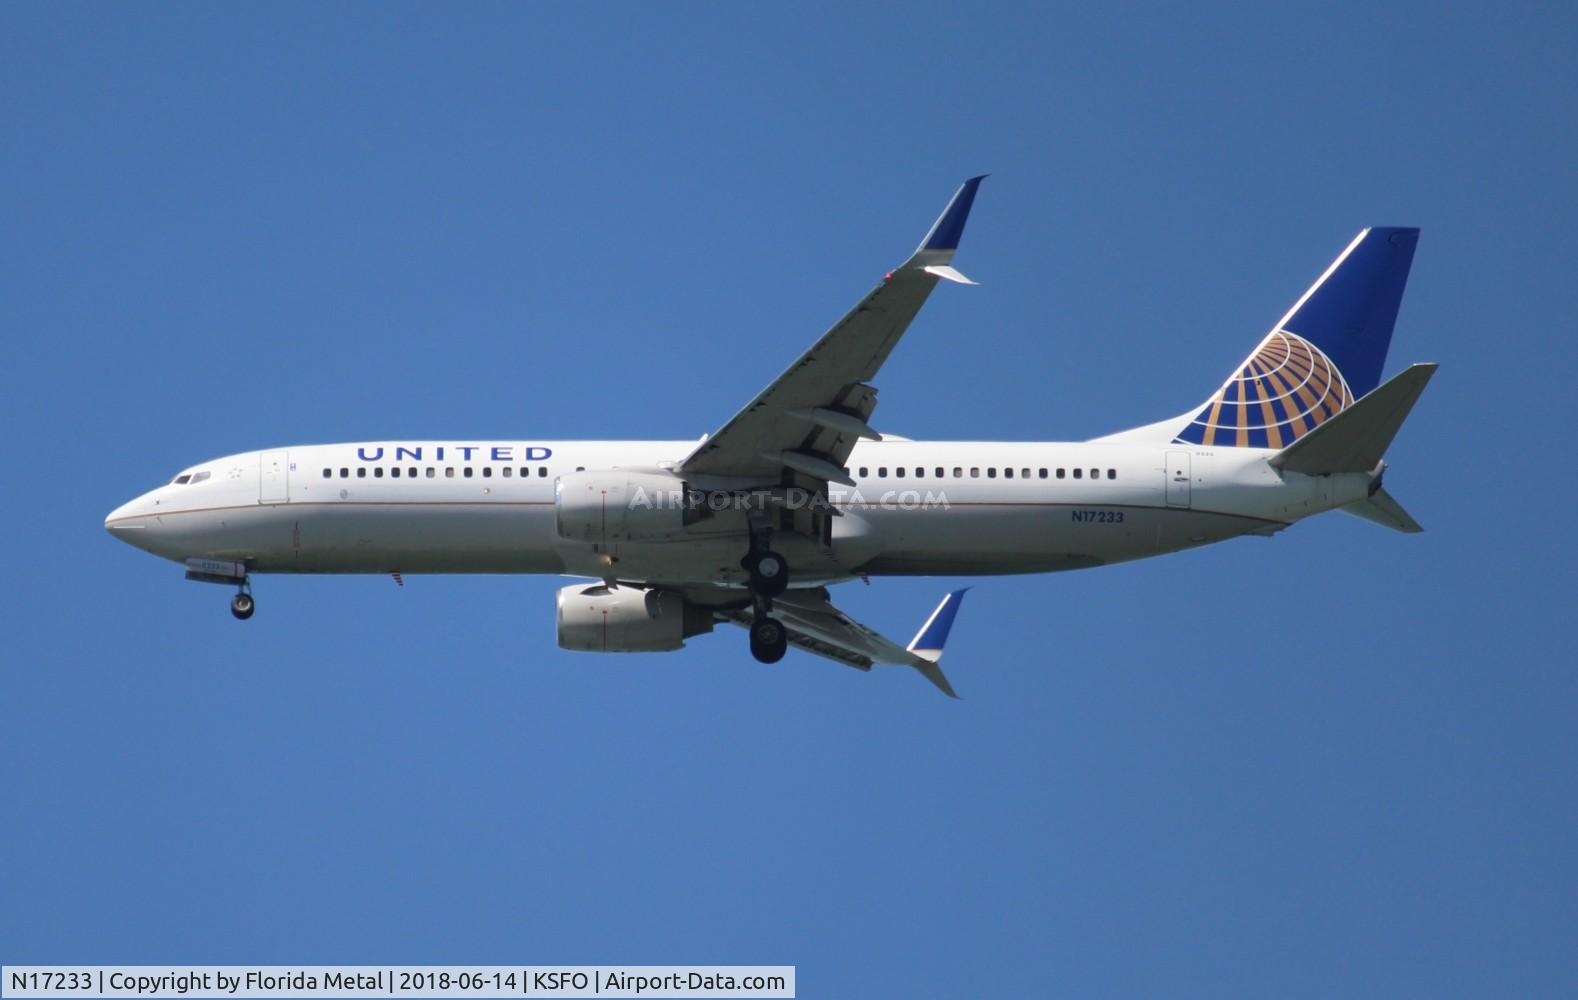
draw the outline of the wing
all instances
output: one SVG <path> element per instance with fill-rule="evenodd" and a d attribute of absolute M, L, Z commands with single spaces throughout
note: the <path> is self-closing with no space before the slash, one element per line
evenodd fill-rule
<path fill-rule="evenodd" d="M 982 176 L 965 181 L 911 258 L 891 273 L 852 310 L 721 429 L 701 443 L 682 463 L 679 471 L 686 476 L 713 476 L 780 484 L 788 474 L 800 474 L 824 492 L 828 481 L 854 485 L 842 467 L 858 438 L 881 439 L 867 423 L 875 405 L 876 389 L 869 384 L 940 278 L 973 284 L 950 266 Z"/>
<path fill-rule="evenodd" d="M 789 644 L 805 651 L 868 672 L 874 664 L 909 665 L 950 697 L 958 697 L 938 664 L 965 590 L 954 591 L 945 597 L 906 648 L 847 616 L 832 604 L 824 587 L 813 590 L 791 590 L 773 600 L 773 615 L 787 628 Z M 749 629 L 752 621 L 751 608 L 720 604 L 713 607 L 714 618 Z M 687 598 L 705 603 L 706 598 L 687 589 Z"/>

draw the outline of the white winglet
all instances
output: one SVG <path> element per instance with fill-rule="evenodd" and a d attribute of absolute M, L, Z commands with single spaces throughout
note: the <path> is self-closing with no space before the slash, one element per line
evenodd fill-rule
<path fill-rule="evenodd" d="M 977 285 L 978 283 L 970 279 L 951 266 L 947 265 L 932 265 L 922 268 L 926 272 L 947 280 L 967 285 Z"/>

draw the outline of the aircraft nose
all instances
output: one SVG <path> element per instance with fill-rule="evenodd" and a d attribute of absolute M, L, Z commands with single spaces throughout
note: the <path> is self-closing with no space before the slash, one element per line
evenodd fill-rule
<path fill-rule="evenodd" d="M 105 518 L 105 528 L 113 536 L 128 542 L 146 529 L 141 510 L 142 505 L 140 498 L 123 504 L 110 512 Z"/>

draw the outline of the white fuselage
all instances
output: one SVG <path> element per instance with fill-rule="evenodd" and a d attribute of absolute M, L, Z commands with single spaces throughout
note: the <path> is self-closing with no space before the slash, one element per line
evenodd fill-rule
<path fill-rule="evenodd" d="M 584 469 L 670 470 L 695 448 L 695 441 L 559 442 L 429 442 L 318 445 L 240 454 L 209 461 L 112 512 L 105 524 L 118 538 L 171 560 L 209 559 L 239 562 L 254 573 L 542 573 L 686 583 L 743 583 L 744 519 L 723 516 L 701 520 L 671 540 L 598 547 L 559 536 L 554 493 L 558 477 Z M 1280 473 L 1267 464 L 1268 450 L 1116 443 L 917 442 L 893 439 L 858 444 L 847 462 L 856 487 L 831 487 L 835 516 L 830 546 L 786 531 L 776 539 L 800 587 L 873 575 L 977 575 L 1042 572 L 1095 566 L 1172 552 L 1249 533 L 1268 534 L 1304 517 L 1364 498 L 1369 475 L 1309 476 Z"/>

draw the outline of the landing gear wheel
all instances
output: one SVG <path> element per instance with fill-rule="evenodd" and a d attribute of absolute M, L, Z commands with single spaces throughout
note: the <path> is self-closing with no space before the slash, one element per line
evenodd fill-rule
<path fill-rule="evenodd" d="M 241 592 L 233 596 L 230 607 L 232 615 L 239 620 L 246 620 L 253 616 L 255 609 L 255 603 L 251 593 Z"/>
<path fill-rule="evenodd" d="M 759 662 L 770 664 L 781 660 L 787 649 L 787 632 L 780 622 L 770 617 L 762 617 L 755 620 L 750 629 L 750 646 L 752 654 Z"/>
<path fill-rule="evenodd" d="M 781 555 L 769 549 L 747 555 L 745 567 L 750 575 L 750 585 L 752 590 L 768 598 L 775 597 L 785 592 L 789 582 L 789 569 L 787 563 Z"/>

